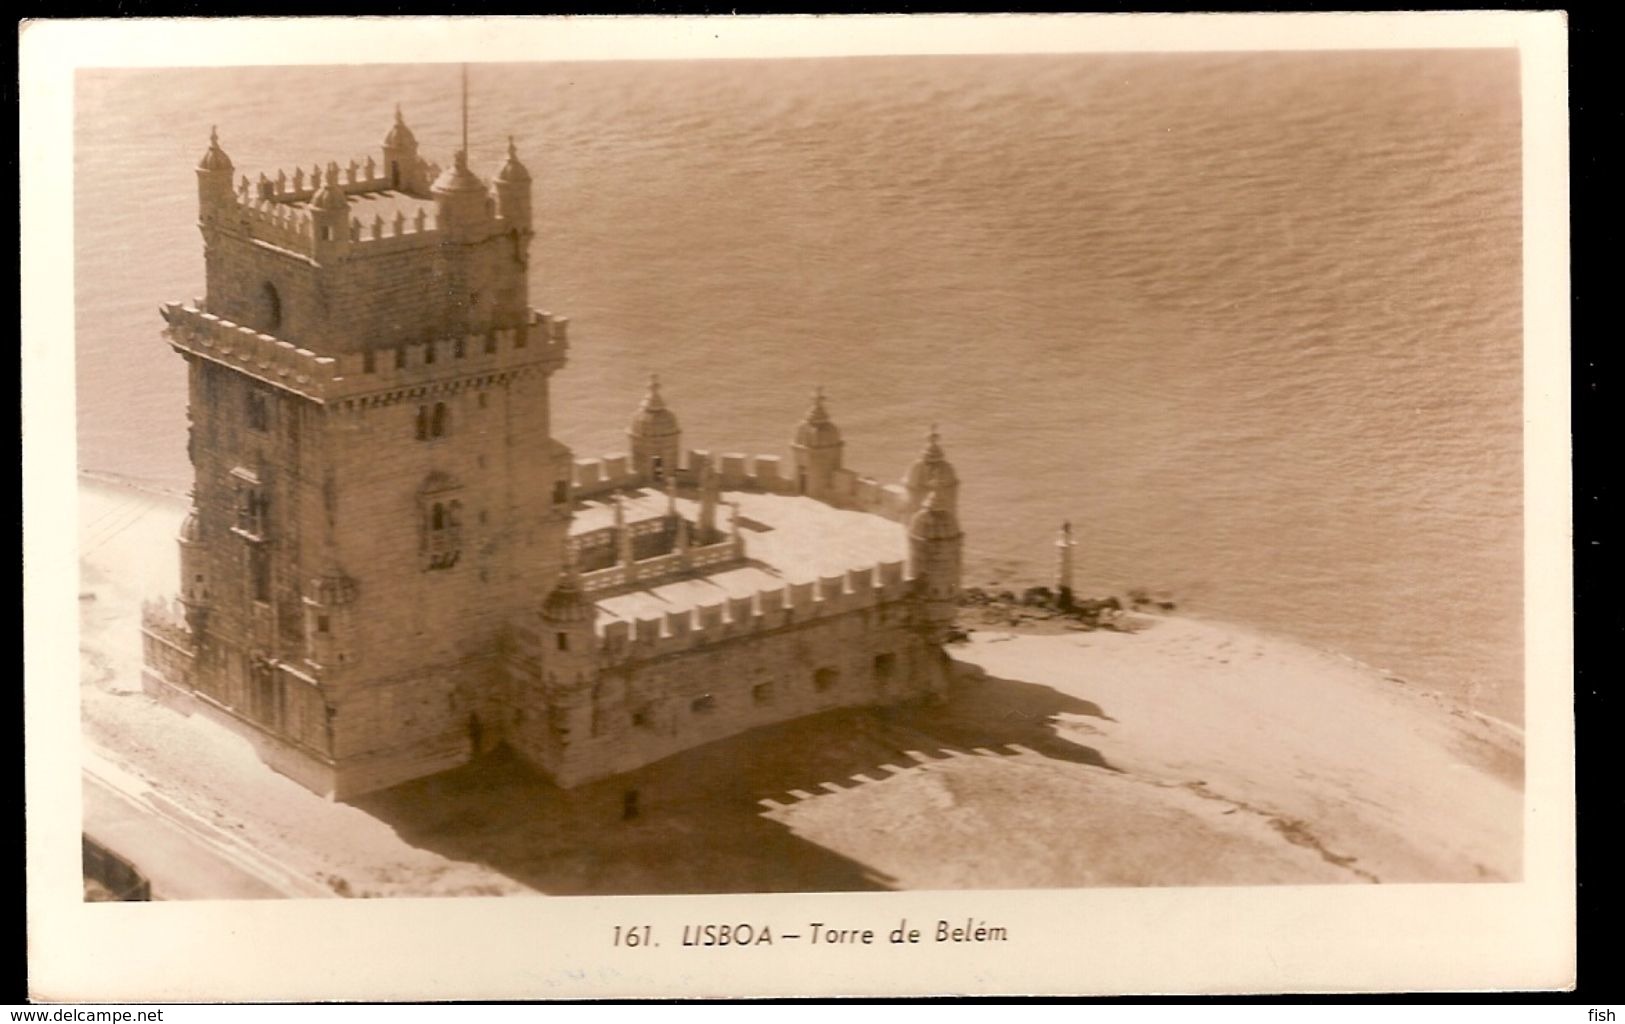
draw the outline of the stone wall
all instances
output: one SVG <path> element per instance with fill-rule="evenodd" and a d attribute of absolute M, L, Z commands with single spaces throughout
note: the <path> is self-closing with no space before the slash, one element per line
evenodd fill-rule
<path fill-rule="evenodd" d="M 800 619 L 781 617 L 779 625 L 741 630 L 732 638 L 671 647 L 651 656 L 601 657 L 583 728 L 570 729 L 567 742 L 559 736 L 559 722 L 550 707 L 545 676 L 519 664 L 509 736 L 517 751 L 567 787 L 634 768 L 691 747 L 753 728 L 836 707 L 905 701 L 941 691 L 947 680 L 940 650 L 926 643 L 913 624 L 912 603 L 903 599 Z"/>

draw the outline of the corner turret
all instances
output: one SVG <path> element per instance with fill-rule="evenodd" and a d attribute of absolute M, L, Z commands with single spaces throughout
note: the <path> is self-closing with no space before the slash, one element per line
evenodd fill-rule
<path fill-rule="evenodd" d="M 329 162 L 319 187 L 308 203 L 315 254 L 319 263 L 347 251 L 351 238 L 351 231 L 348 196 L 339 180 L 339 169 L 336 162 Z"/>
<path fill-rule="evenodd" d="M 514 140 L 510 136 L 507 160 L 494 178 L 493 187 L 497 197 L 498 216 L 513 229 L 528 234 L 531 229 L 531 194 L 532 180 L 527 168 L 519 161 Z"/>
<path fill-rule="evenodd" d="M 583 593 L 573 551 L 566 541 L 563 563 L 555 586 L 544 601 L 540 617 L 545 630 L 541 643 L 548 714 L 548 759 L 551 771 L 564 778 L 572 774 L 571 749 L 575 740 L 591 737 L 593 689 L 596 681 L 595 608 Z"/>
<path fill-rule="evenodd" d="M 469 168 L 466 150 L 458 150 L 455 155 L 453 166 L 442 173 L 435 181 L 431 190 L 437 206 L 439 228 L 451 238 L 457 240 L 473 240 L 482 236 L 494 213 L 494 203 L 484 182 Z"/>
<path fill-rule="evenodd" d="M 428 190 L 427 169 L 418 152 L 418 145 L 414 135 L 406 125 L 399 105 L 397 103 L 394 124 L 383 141 L 383 172 L 391 189 L 414 195 L 423 195 Z"/>
<path fill-rule="evenodd" d="M 200 222 L 212 222 L 235 202 L 232 178 L 234 167 L 230 158 L 220 146 L 216 128 L 211 128 L 209 147 L 196 166 Z"/>
<path fill-rule="evenodd" d="M 909 522 L 910 565 L 924 606 L 922 624 L 930 642 L 937 644 L 946 642 L 954 624 L 961 577 L 963 535 L 953 508 L 939 491 L 931 490 Z"/>
<path fill-rule="evenodd" d="M 825 407 L 823 390 L 820 386 L 815 391 L 812 405 L 803 421 L 799 424 L 791 447 L 796 471 L 796 480 L 799 493 L 822 500 L 827 500 L 834 489 L 835 474 L 841 467 L 844 443 L 839 430 Z"/>
<path fill-rule="evenodd" d="M 668 475 L 676 472 L 679 467 L 681 430 L 676 416 L 666 405 L 661 394 L 658 376 L 651 373 L 647 392 L 628 428 L 632 470 L 653 486 L 661 486 Z"/>
<path fill-rule="evenodd" d="M 177 537 L 181 577 L 181 591 L 180 600 L 186 621 L 200 644 L 206 632 L 208 616 L 211 605 L 209 577 L 201 533 L 201 523 L 198 508 L 194 505 L 188 512 Z"/>
<path fill-rule="evenodd" d="M 929 493 L 935 491 L 944 507 L 953 512 L 957 512 L 958 479 L 954 468 L 944 455 L 937 426 L 933 425 L 929 433 L 926 447 L 919 458 L 906 473 L 902 482 L 908 494 L 908 515 L 920 509 Z"/>

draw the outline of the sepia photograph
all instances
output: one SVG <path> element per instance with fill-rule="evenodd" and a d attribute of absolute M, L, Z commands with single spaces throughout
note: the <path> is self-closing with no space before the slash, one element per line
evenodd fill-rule
<path fill-rule="evenodd" d="M 1532 559 L 1553 535 L 1531 460 L 1561 454 L 1531 428 L 1530 250 L 1529 59 L 1516 43 L 1309 45 L 1098 45 L 1074 17 L 1066 50 L 812 46 L 806 54 L 695 49 L 647 32 L 638 56 L 404 45 L 347 61 L 265 46 L 252 58 L 78 63 L 63 77 L 70 107 L 68 310 L 71 505 L 53 512 L 78 575 L 61 643 L 78 665 L 56 791 L 74 795 L 81 904 L 195 904 L 207 914 L 340 913 L 363 901 L 410 912 L 598 913 L 580 940 L 600 960 L 746 947 L 729 959 L 914 943 L 988 957 L 1029 957 L 1035 937 L 1020 908 L 1076 900 L 1236 898 L 1271 889 L 1339 903 L 1406 886 L 1448 898 L 1523 891 L 1532 879 L 1533 719 L 1563 708 L 1570 670 L 1531 649 Z M 652 994 L 652 982 L 603 980 L 605 995 Z M 720 905 L 621 897 L 759 897 Z M 600 19 L 599 37 L 641 20 Z"/>

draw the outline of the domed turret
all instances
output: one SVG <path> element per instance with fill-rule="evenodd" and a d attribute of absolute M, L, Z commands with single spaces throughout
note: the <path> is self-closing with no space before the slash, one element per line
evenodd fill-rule
<path fill-rule="evenodd" d="M 518 230 L 529 232 L 531 224 L 531 177 L 529 171 L 518 158 L 514 140 L 510 136 L 507 160 L 494 178 L 494 188 L 497 195 L 499 216 Z"/>
<path fill-rule="evenodd" d="M 426 190 L 427 182 L 423 162 L 419 156 L 417 140 L 405 123 L 401 110 L 397 103 L 394 123 L 383 141 L 383 172 L 389 183 L 390 188 L 419 196 Z"/>
<path fill-rule="evenodd" d="M 214 172 L 224 172 L 229 175 L 234 170 L 234 166 L 230 158 L 219 145 L 217 129 L 211 127 L 210 144 L 197 166 L 199 170 Z"/>
<path fill-rule="evenodd" d="M 566 545 L 565 560 L 557 582 L 544 601 L 542 614 L 549 623 L 562 626 L 590 622 L 593 616 L 593 606 L 586 600 L 580 586 L 579 577 L 572 550 Z"/>
<path fill-rule="evenodd" d="M 500 183 L 528 184 L 532 180 L 529 171 L 519 159 L 514 139 L 510 135 L 509 140 L 507 160 L 499 171 L 495 180 Z"/>
<path fill-rule="evenodd" d="M 829 415 L 825 405 L 822 387 L 815 389 L 812 405 L 803 421 L 798 425 L 795 437 L 795 444 L 813 448 L 819 448 L 839 446 L 842 442 L 840 431 Z"/>
<path fill-rule="evenodd" d="M 630 443 L 632 466 L 635 472 L 651 483 L 659 484 L 678 469 L 681 437 L 681 430 L 676 416 L 666 405 L 661 394 L 658 376 L 651 374 L 647 393 L 632 419 L 627 431 Z"/>
<path fill-rule="evenodd" d="M 211 127 L 209 147 L 198 163 L 196 170 L 201 219 L 207 222 L 234 201 L 232 177 L 234 168 L 231 159 L 220 146 L 217 131 Z"/>
<path fill-rule="evenodd" d="M 346 249 L 350 237 L 349 200 L 338 180 L 338 166 L 331 161 L 323 178 L 323 183 L 308 202 L 318 261 Z"/>
<path fill-rule="evenodd" d="M 843 441 L 839 430 L 825 407 L 822 387 L 815 390 L 813 403 L 804 419 L 798 426 L 791 446 L 797 473 L 797 484 L 800 492 L 809 496 L 826 500 L 833 496 L 835 474 L 841 467 Z"/>
<path fill-rule="evenodd" d="M 401 107 L 397 103 L 395 113 L 395 120 L 383 142 L 384 147 L 398 149 L 416 151 L 417 143 L 415 136 L 405 123 Z"/>
<path fill-rule="evenodd" d="M 455 155 L 453 166 L 443 171 L 435 181 L 431 189 L 438 206 L 440 229 L 454 235 L 468 233 L 487 222 L 491 200 L 486 184 L 469 168 L 466 151 L 459 150 Z"/>
<path fill-rule="evenodd" d="M 321 187 L 315 193 L 308 204 L 312 210 L 337 213 L 347 213 L 349 206 L 347 194 L 338 181 L 338 168 L 336 163 L 330 162 Z"/>
<path fill-rule="evenodd" d="M 927 446 L 919 458 L 909 469 L 902 480 L 909 497 L 909 509 L 911 513 L 921 507 L 927 494 L 936 491 L 944 505 L 951 510 L 956 510 L 958 482 L 957 475 L 952 465 L 946 458 L 940 443 L 940 436 L 934 424 L 929 432 Z"/>

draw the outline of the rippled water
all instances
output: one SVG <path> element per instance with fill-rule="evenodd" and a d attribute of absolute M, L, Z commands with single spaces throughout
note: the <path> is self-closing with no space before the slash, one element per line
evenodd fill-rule
<path fill-rule="evenodd" d="M 475 66 L 471 158 L 488 174 L 511 132 L 537 181 L 533 298 L 574 320 L 572 364 L 555 379 L 557 431 L 583 457 L 617 449 L 647 372 L 658 369 L 693 447 L 781 453 L 815 383 L 825 385 L 853 466 L 890 479 L 904 470 L 934 420 L 961 475 L 971 582 L 1044 582 L 1059 521 L 1079 526 L 1079 589 L 1162 588 L 1202 613 L 1237 619 L 1338 649 L 1511 719 L 1521 720 L 1521 251 L 1518 69 L 1510 51 L 999 57 Z M 250 173 L 375 153 L 398 99 L 428 155 L 446 164 L 457 137 L 457 71 L 449 65 L 82 73 L 75 150 L 81 465 L 185 484 L 183 364 L 158 341 L 156 304 L 202 290 L 192 170 L 213 123 L 240 170 Z"/>

